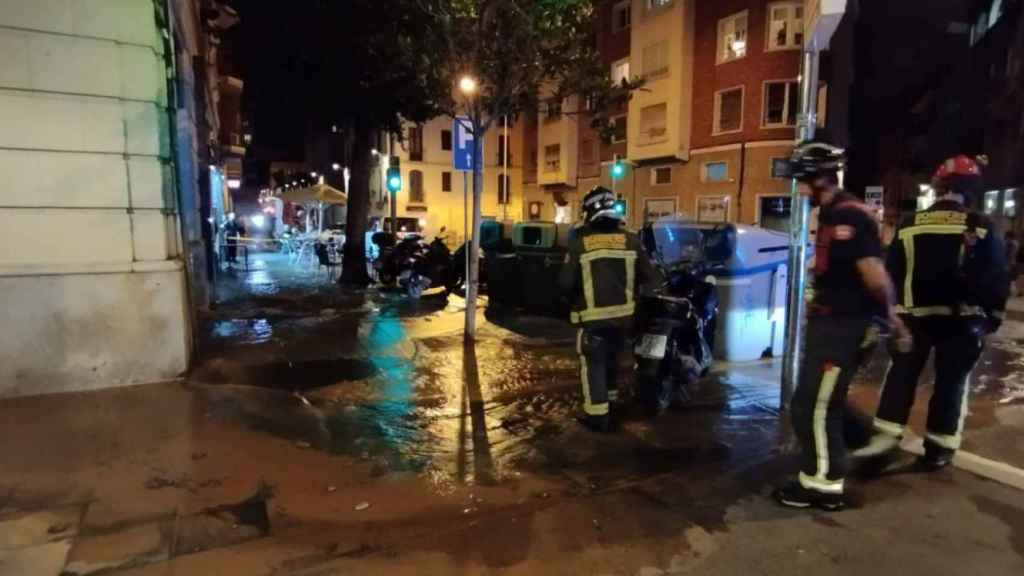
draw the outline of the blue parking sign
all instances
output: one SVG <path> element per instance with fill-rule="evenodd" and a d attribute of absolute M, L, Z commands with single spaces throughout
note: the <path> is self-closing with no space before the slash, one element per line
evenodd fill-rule
<path fill-rule="evenodd" d="M 473 171 L 473 153 L 474 135 L 472 132 L 472 125 L 469 117 L 461 116 L 456 116 L 453 122 L 453 166 L 455 171 Z"/>

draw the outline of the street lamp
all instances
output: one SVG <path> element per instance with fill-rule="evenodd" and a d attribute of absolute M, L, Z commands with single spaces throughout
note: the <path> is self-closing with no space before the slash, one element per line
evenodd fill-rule
<path fill-rule="evenodd" d="M 463 94 L 469 96 L 475 93 L 478 87 L 477 82 L 473 77 L 466 75 L 461 78 L 459 82 L 459 87 Z"/>
<path fill-rule="evenodd" d="M 336 163 L 333 163 L 332 166 L 332 170 L 337 171 L 339 171 L 341 168 L 340 164 Z"/>

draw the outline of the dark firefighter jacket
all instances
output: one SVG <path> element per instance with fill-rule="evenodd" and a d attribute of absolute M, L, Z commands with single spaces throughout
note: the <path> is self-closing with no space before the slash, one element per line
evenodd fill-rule
<path fill-rule="evenodd" d="M 939 201 L 929 209 L 912 215 L 898 231 L 889 250 L 887 265 L 898 294 L 899 312 L 917 317 L 936 316 L 955 316 L 987 319 L 998 325 L 1002 319 L 1009 290 L 1009 277 L 1002 238 L 989 220 L 982 215 L 968 211 L 957 202 Z"/>
<path fill-rule="evenodd" d="M 628 318 L 633 316 L 636 308 L 635 297 L 641 287 L 653 287 L 660 276 L 651 264 L 637 234 L 618 226 L 597 224 L 577 227 L 573 231 L 567 256 L 567 264 L 563 269 L 558 282 L 564 294 L 568 294 L 572 305 L 571 321 L 576 324 L 587 324 Z"/>

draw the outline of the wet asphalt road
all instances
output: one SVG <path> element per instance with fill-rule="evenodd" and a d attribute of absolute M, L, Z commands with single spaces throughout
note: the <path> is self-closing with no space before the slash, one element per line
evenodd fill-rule
<path fill-rule="evenodd" d="M 464 301 L 429 296 L 417 302 L 382 291 L 343 293 L 314 269 L 258 256 L 251 271 L 227 274 L 218 305 L 203 326 L 203 353 L 186 382 L 0 402 L 0 574 L 28 556 L 61 565 L 56 572 L 21 570 L 15 573 L 164 575 L 169 574 L 567 574 L 788 574 L 799 572 L 857 575 L 873 570 L 934 575 L 952 567 L 987 574 L 1017 574 L 1024 568 L 1024 512 L 1018 492 L 956 471 L 930 476 L 901 474 L 853 483 L 856 509 L 835 517 L 779 510 L 764 496 L 794 468 L 784 419 L 778 414 L 778 363 L 719 366 L 694 394 L 693 404 L 651 423 L 627 406 L 622 434 L 602 437 L 583 430 L 573 421 L 579 400 L 573 329 L 559 320 L 490 314 L 475 345 L 465 346 L 460 333 Z M 993 343 L 977 374 L 967 445 L 980 453 L 1021 465 L 1023 387 L 1017 323 Z M 880 353 L 859 379 L 852 403 L 870 412 L 886 360 Z M 6 528 L 26 523 L 45 527 L 40 536 L 5 541 Z"/>

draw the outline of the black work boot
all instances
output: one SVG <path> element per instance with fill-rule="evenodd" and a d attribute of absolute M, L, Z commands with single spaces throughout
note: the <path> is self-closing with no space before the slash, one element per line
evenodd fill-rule
<path fill-rule="evenodd" d="M 925 454 L 919 458 L 917 462 L 919 467 L 928 472 L 938 471 L 945 468 L 951 464 L 955 454 L 955 450 L 939 447 L 927 442 L 925 444 Z"/>
<path fill-rule="evenodd" d="M 607 434 L 617 431 L 616 421 L 609 415 L 584 415 L 577 418 L 579 423 L 590 430 L 598 433 Z"/>
<path fill-rule="evenodd" d="M 773 497 L 780 505 L 793 508 L 807 509 L 813 507 L 830 512 L 843 510 L 849 504 L 844 494 L 833 494 L 820 492 L 806 488 L 797 481 L 793 481 L 773 491 Z"/>

